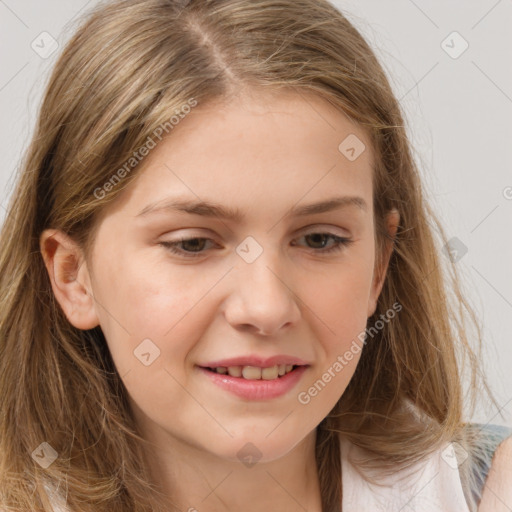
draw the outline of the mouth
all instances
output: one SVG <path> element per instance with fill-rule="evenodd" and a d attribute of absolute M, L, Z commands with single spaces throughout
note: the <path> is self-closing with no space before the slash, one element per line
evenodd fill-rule
<path fill-rule="evenodd" d="M 245 400 L 253 401 L 270 400 L 287 395 L 298 385 L 310 365 L 277 365 L 272 367 L 240 366 L 218 367 L 196 366 L 200 372 L 212 383 L 227 392 Z"/>
<path fill-rule="evenodd" d="M 305 366 L 306 365 L 286 365 L 282 364 L 264 368 L 253 366 L 231 366 L 227 367 L 223 366 L 219 367 L 200 367 L 212 373 L 229 376 L 235 378 L 239 378 L 249 380 L 271 380 L 280 379 L 293 372 L 298 368 Z"/>

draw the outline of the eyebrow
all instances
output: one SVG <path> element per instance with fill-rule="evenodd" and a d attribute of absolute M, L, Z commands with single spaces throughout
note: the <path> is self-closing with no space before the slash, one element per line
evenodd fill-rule
<path fill-rule="evenodd" d="M 147 205 L 135 217 L 144 217 L 151 213 L 164 211 L 169 212 L 179 212 L 206 217 L 216 217 L 237 222 L 242 222 L 245 218 L 244 214 L 237 208 L 231 208 L 210 201 L 190 200 L 182 200 L 171 198 Z M 298 217 L 322 213 L 334 210 L 342 209 L 348 207 L 356 207 L 364 212 L 368 211 L 368 206 L 366 202 L 362 197 L 354 196 L 338 196 L 319 202 L 294 207 L 287 213 L 287 217 L 294 216 Z"/>

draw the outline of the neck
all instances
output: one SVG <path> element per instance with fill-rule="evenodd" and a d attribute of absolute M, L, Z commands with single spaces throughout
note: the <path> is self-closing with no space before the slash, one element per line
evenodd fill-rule
<path fill-rule="evenodd" d="M 182 440 L 178 440 L 161 432 L 146 432 L 144 437 L 150 440 L 154 448 L 148 459 L 151 474 L 158 488 L 162 493 L 177 510 L 191 512 L 226 512 L 236 510 L 247 512 L 266 512 L 270 510 L 285 510 L 289 512 L 321 512 L 321 495 L 315 455 L 316 428 L 283 457 L 270 461 L 250 463 L 223 458 L 198 446 L 193 446 Z"/>

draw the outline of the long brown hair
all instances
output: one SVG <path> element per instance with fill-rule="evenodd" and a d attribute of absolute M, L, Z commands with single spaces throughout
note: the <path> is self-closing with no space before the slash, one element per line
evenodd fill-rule
<path fill-rule="evenodd" d="M 100 327 L 85 331 L 71 326 L 55 299 L 38 244 L 44 228 L 60 229 L 72 237 L 89 253 L 100 214 L 137 175 L 137 163 L 117 176 L 116 186 L 104 187 L 158 128 L 185 112 L 185 105 L 226 99 L 248 87 L 278 92 L 284 89 L 321 96 L 366 130 L 372 143 L 376 161 L 373 178 L 377 257 L 383 253 L 385 213 L 395 207 L 400 213 L 400 223 L 384 286 L 375 313 L 367 322 L 373 326 L 396 301 L 402 306 L 401 312 L 368 340 L 349 387 L 317 430 L 317 459 L 324 511 L 335 512 L 341 508 L 340 435 L 372 453 L 372 462 L 384 470 L 412 464 L 447 442 L 456 440 L 473 455 L 478 442 L 467 435 L 463 419 L 474 411 L 479 378 L 494 402 L 478 364 L 481 347 L 480 326 L 464 295 L 454 262 L 443 257 L 440 248 L 448 239 L 430 206 L 410 149 L 400 107 L 372 50 L 351 23 L 327 0 L 118 0 L 100 3 L 89 13 L 62 52 L 49 79 L 32 139 L 24 157 L 1 233 L 0 258 L 0 393 L 2 400 L 0 423 L 0 508 L 19 511 L 50 510 L 45 484 L 49 483 L 64 496 L 71 511 L 143 512 L 160 507 L 144 459 L 145 441 L 138 434 L 129 409 L 125 387 L 114 366 Z M 53 448 L 58 457 L 46 469 L 36 463 L 37 450 Z M 473 484 L 468 463 L 461 466 L 463 487 L 470 503 Z M 469 397 L 462 395 L 462 368 L 470 368 Z M 476 329 L 472 348 L 467 318 Z"/>

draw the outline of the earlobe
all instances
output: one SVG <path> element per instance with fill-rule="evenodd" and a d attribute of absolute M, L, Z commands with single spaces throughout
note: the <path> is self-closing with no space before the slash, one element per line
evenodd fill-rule
<path fill-rule="evenodd" d="M 60 230 L 48 229 L 41 234 L 40 241 L 40 249 L 50 280 L 54 294 L 68 320 L 74 327 L 84 330 L 96 327 L 99 323 L 92 293 L 90 275 L 82 252 L 77 243 Z"/>
<path fill-rule="evenodd" d="M 377 307 L 377 302 L 384 284 L 390 259 L 394 248 L 394 243 L 400 219 L 399 211 L 394 208 L 386 215 L 386 229 L 388 237 L 385 242 L 384 250 L 384 254 L 382 255 L 381 264 L 375 266 L 371 294 L 369 302 L 367 316 L 368 318 L 374 314 Z"/>

